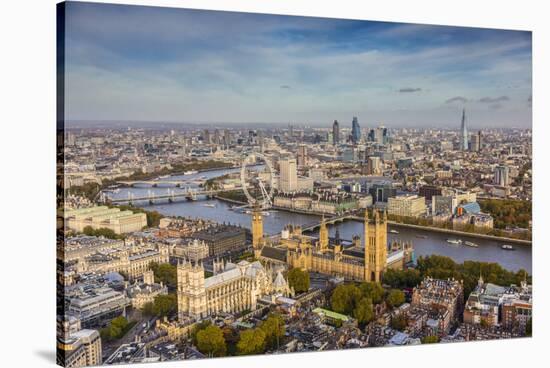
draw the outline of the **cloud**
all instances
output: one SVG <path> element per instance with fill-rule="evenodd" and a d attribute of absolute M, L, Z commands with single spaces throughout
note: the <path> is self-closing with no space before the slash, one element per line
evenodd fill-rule
<path fill-rule="evenodd" d="M 521 82 L 524 88 L 511 95 L 518 106 L 508 102 L 501 111 L 504 117 L 499 122 L 530 122 L 530 112 L 525 105 L 531 90 L 531 40 L 522 32 L 379 23 L 265 15 L 140 7 L 113 6 L 71 2 L 66 27 L 66 50 L 67 118 L 72 119 L 147 120 L 272 121 L 325 121 L 330 116 L 369 116 L 365 109 L 382 111 L 377 118 L 390 123 L 414 118 L 393 114 L 398 109 L 417 111 L 422 121 L 443 121 L 433 110 L 439 108 L 446 92 L 454 94 L 446 103 L 465 104 L 468 96 L 501 96 L 504 86 Z M 521 106 L 524 117 L 505 114 Z M 488 104 L 479 109 L 489 114 Z M 413 98 L 395 98 L 402 93 Z M 437 38 L 443 32 L 448 39 Z"/>
<path fill-rule="evenodd" d="M 446 104 L 448 104 L 456 102 L 466 103 L 469 100 L 464 97 L 460 96 L 457 96 L 450 98 L 445 101 Z"/>
<path fill-rule="evenodd" d="M 498 103 L 494 103 L 490 105 L 489 104 L 489 108 L 493 110 L 497 110 L 502 108 L 502 104 Z"/>
<path fill-rule="evenodd" d="M 511 99 L 507 96 L 500 96 L 495 98 L 489 97 L 484 97 L 480 99 L 479 98 L 479 102 L 484 103 L 490 103 L 492 104 L 501 102 L 505 101 L 509 101 Z"/>

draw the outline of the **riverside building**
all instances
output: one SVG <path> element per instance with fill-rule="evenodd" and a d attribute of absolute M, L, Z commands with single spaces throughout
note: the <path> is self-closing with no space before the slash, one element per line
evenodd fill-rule
<path fill-rule="evenodd" d="M 106 206 L 96 206 L 92 207 L 74 209 L 65 211 L 64 214 L 65 226 L 71 230 L 78 232 L 82 232 L 88 225 L 94 229 L 106 228 L 111 230 L 118 234 L 128 233 L 142 230 L 147 224 L 147 219 L 145 213 L 135 213 L 131 211 L 122 211 L 117 208 L 110 208 Z"/>
<path fill-rule="evenodd" d="M 263 238 L 255 247 L 255 253 L 260 260 L 275 266 L 284 264 L 291 268 L 297 267 L 305 271 L 314 272 L 343 277 L 350 280 L 363 281 L 381 281 L 384 272 L 388 267 L 401 268 L 411 258 L 413 251 L 411 244 L 406 244 L 400 249 L 392 249 L 392 253 L 388 257 L 387 230 L 387 217 L 385 213 L 381 216 L 378 211 L 374 211 L 373 217 L 369 219 L 368 212 L 365 213 L 364 224 L 363 245 L 359 236 L 355 237 L 351 242 L 340 239 L 338 235 L 334 238 L 329 238 L 328 229 L 324 219 L 321 222 L 318 238 L 303 234 L 301 227 L 297 226 L 284 230 L 280 238 L 275 242 L 269 238 Z"/>

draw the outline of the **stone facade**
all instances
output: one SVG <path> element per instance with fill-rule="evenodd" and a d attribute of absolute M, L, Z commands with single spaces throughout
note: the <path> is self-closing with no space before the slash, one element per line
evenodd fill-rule
<path fill-rule="evenodd" d="M 286 250 L 286 263 L 291 267 L 297 267 L 306 271 L 317 272 L 330 275 L 342 276 L 348 279 L 360 281 L 380 281 L 387 266 L 387 216 L 376 211 L 371 220 L 366 212 L 364 220 L 364 241 L 367 245 L 362 247 L 360 237 L 354 238 L 352 246 L 345 249 L 339 238 L 329 239 L 327 226 L 323 219 L 321 225 L 318 239 L 302 234 L 300 227 L 294 227 L 291 234 L 281 239 L 277 247 L 269 247 L 270 252 L 261 252 L 260 259 L 271 263 L 268 253 L 274 253 L 273 249 Z M 280 260 L 276 259 L 273 263 Z"/>
<path fill-rule="evenodd" d="M 150 270 L 143 274 L 143 282 L 138 282 L 136 281 L 131 285 L 127 287 L 126 292 L 128 298 L 130 298 L 133 308 L 139 309 L 143 308 L 145 304 L 154 302 L 155 297 L 159 295 L 166 295 L 168 292 L 167 286 L 162 283 L 159 284 L 154 282 L 154 276 L 153 271 Z"/>
<path fill-rule="evenodd" d="M 242 261 L 237 264 L 227 263 L 220 272 L 206 279 L 202 262 L 195 263 L 184 262 L 177 265 L 177 283 L 178 311 L 180 320 L 184 320 L 188 316 L 198 319 L 222 313 L 236 313 L 256 309 L 258 299 L 272 293 L 279 293 L 288 296 L 291 292 L 286 282 L 282 282 L 278 273 L 275 278 L 257 261 L 250 263 L 246 261 Z"/>
<path fill-rule="evenodd" d="M 105 228 L 113 230 L 117 234 L 121 234 L 139 231 L 148 225 L 145 213 L 134 213 L 131 211 L 122 211 L 117 208 L 109 208 L 106 206 L 97 206 L 93 207 L 70 210 L 64 212 L 65 225 L 73 231 L 82 232 L 88 225 L 94 229 Z"/>
<path fill-rule="evenodd" d="M 255 207 L 252 214 L 252 243 L 255 255 L 257 257 L 262 246 L 263 238 L 263 216 L 259 208 Z"/>

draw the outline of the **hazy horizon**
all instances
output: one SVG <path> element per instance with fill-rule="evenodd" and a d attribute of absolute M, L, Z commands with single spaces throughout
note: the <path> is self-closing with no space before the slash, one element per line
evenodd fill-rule
<path fill-rule="evenodd" d="M 508 127 L 530 128 L 532 124 L 531 107 L 532 69 L 531 32 L 320 18 L 89 3 L 69 3 L 66 8 L 65 75 L 65 116 L 69 126 L 76 121 L 139 121 L 182 124 L 193 122 L 209 124 L 286 124 L 328 126 L 337 119 L 343 127 L 351 126 L 352 117 L 357 115 L 361 126 L 459 128 L 462 108 L 466 108 L 468 129 Z"/>

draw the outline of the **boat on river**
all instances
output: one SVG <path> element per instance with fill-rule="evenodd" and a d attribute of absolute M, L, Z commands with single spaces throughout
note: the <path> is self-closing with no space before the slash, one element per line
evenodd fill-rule
<path fill-rule="evenodd" d="M 480 246 L 476 243 L 468 241 L 466 241 L 463 243 L 467 246 L 477 248 Z"/>
<path fill-rule="evenodd" d="M 416 234 L 418 235 L 415 235 L 416 238 L 422 239 L 426 239 L 429 237 L 425 235 Z"/>
<path fill-rule="evenodd" d="M 508 244 L 505 244 L 500 247 L 504 250 L 514 250 L 514 247 L 513 246 Z"/>
<path fill-rule="evenodd" d="M 462 240 L 460 239 L 447 239 L 446 242 L 452 244 L 457 245 L 462 244 Z"/>
<path fill-rule="evenodd" d="M 184 175 L 191 175 L 196 174 L 199 172 L 195 170 L 189 170 L 191 171 L 186 171 L 185 170 Z"/>
<path fill-rule="evenodd" d="M 399 234 L 399 231 L 398 231 L 394 229 L 390 229 L 389 232 L 393 234 Z"/>

